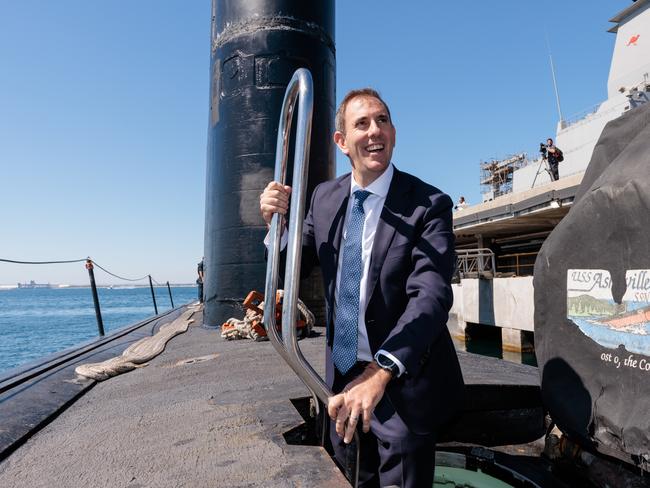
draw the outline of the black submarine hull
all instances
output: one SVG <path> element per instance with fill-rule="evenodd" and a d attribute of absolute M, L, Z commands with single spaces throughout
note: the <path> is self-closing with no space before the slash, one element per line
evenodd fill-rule
<path fill-rule="evenodd" d="M 266 267 L 263 244 L 266 228 L 259 212 L 259 195 L 273 176 L 279 115 L 286 87 L 296 68 L 305 67 L 311 71 L 314 82 L 314 113 L 309 168 L 308 199 L 316 184 L 334 177 L 335 161 L 332 137 L 334 129 L 335 89 L 334 1 L 304 2 L 297 0 L 254 1 L 212 0 L 212 17 L 210 83 L 210 105 L 208 135 L 205 231 L 205 305 L 204 326 L 220 326 L 228 317 L 241 315 L 240 304 L 251 289 L 263 291 Z M 301 297 L 315 313 L 318 320 L 323 308 L 318 276 L 302 285 Z"/>

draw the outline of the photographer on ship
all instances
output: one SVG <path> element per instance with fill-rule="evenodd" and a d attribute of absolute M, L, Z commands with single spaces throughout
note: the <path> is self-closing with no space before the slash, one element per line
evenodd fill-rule
<path fill-rule="evenodd" d="M 554 145 L 553 139 L 548 138 L 546 144 L 540 142 L 540 151 L 543 160 L 548 162 L 548 171 L 552 181 L 557 181 L 559 178 L 559 163 L 563 161 L 563 154 L 561 150 Z"/>

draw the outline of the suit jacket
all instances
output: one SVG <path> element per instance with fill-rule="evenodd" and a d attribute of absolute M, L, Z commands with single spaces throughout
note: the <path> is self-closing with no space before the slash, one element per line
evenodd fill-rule
<path fill-rule="evenodd" d="M 370 345 L 373 355 L 380 349 L 390 352 L 406 366 L 406 373 L 390 382 L 386 391 L 389 402 L 412 431 L 419 434 L 435 432 L 454 412 L 462 399 L 463 381 L 456 353 L 446 325 L 448 314 L 453 298 L 450 282 L 455 267 L 454 237 L 452 229 L 452 200 L 438 189 L 396 168 L 394 173 L 376 231 L 371 256 L 368 281 L 368 300 L 365 319 Z M 341 239 L 349 196 L 351 174 L 319 184 L 315 189 L 303 229 L 303 256 L 301 272 L 305 277 L 315 264 L 321 266 L 327 307 L 327 345 L 330 353 L 334 336 L 333 311 L 337 266 L 341 248 Z M 327 383 L 333 385 L 334 365 L 327 360 Z"/>

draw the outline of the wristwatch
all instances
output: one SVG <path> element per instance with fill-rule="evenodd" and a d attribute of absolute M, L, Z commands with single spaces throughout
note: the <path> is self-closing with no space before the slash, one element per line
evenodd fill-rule
<path fill-rule="evenodd" d="M 392 378 L 395 378 L 399 376 L 400 370 L 396 363 L 388 357 L 381 353 L 377 353 L 375 356 L 375 360 L 379 366 L 379 367 L 388 371 L 391 373 Z"/>

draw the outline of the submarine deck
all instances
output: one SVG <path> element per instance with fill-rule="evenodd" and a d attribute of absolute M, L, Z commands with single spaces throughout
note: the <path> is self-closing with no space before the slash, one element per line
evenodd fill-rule
<path fill-rule="evenodd" d="M 186 332 L 172 339 L 163 352 L 146 366 L 99 383 L 0 464 L 0 487 L 68 486 L 180 487 L 309 486 L 340 487 L 349 486 L 323 448 L 286 444 L 282 434 L 303 421 L 288 399 L 306 396 L 306 390 L 300 381 L 281 360 L 268 342 L 237 341 L 225 342 L 217 332 L 198 327 L 202 318 L 195 313 L 195 321 Z M 311 358 L 320 346 L 319 337 L 300 342 L 305 355 Z"/>
<path fill-rule="evenodd" d="M 289 445 L 282 435 L 304 422 L 289 399 L 308 396 L 306 388 L 282 361 L 269 342 L 224 341 L 217 332 L 199 327 L 202 318 L 198 312 L 188 331 L 172 339 L 162 354 L 152 360 L 147 366 L 96 384 L 47 425 L 31 437 L 0 463 L 0 487 L 90 486 L 161 487 L 201 486 L 255 487 L 302 486 L 342 487 L 349 485 L 323 448 L 317 446 Z M 529 411 L 537 409 L 538 381 L 536 368 L 513 364 L 504 369 L 502 361 L 459 353 L 468 390 L 475 393 L 468 410 L 490 409 L 492 413 L 504 408 L 508 397 Z M 300 341 L 302 351 L 318 371 L 324 362 L 323 334 Z M 17 409 L 34 401 L 27 388 L 5 401 Z M 466 423 L 467 429 L 481 429 L 479 416 Z M 501 394 L 495 396 L 485 393 L 492 386 L 499 386 Z M 541 418 L 541 411 L 524 417 L 525 422 Z M 59 381 L 72 381 L 69 371 L 60 375 Z M 487 383 L 484 376 L 487 370 L 495 372 Z M 6 417 L 0 423 L 0 430 L 4 430 Z"/>

